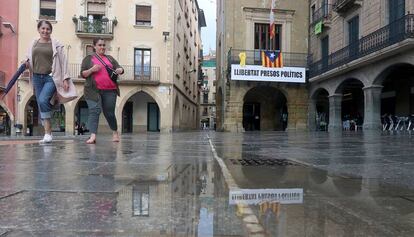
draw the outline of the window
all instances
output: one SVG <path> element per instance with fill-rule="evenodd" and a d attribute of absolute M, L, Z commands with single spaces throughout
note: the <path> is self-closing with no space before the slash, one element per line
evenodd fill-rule
<path fill-rule="evenodd" d="M 356 56 L 356 55 L 358 52 L 359 44 L 358 46 L 359 34 L 359 16 L 356 16 L 354 17 L 348 21 L 348 35 L 349 53 L 350 56 Z"/>
<path fill-rule="evenodd" d="M 321 48 L 322 62 L 323 68 L 326 68 L 328 66 L 329 58 L 329 36 L 325 36 L 325 37 L 321 39 Z"/>
<path fill-rule="evenodd" d="M 270 33 L 269 28 L 270 28 L 269 24 L 265 24 L 257 23 L 255 25 L 255 49 L 257 49 L 264 50 L 262 49 L 271 50 L 280 50 L 281 46 L 281 30 L 282 26 L 280 25 L 275 25 L 275 36 L 271 41 L 270 38 Z"/>
<path fill-rule="evenodd" d="M 311 10 L 311 22 L 314 23 L 316 19 L 315 18 L 315 13 L 316 9 L 315 5 L 312 5 Z"/>
<path fill-rule="evenodd" d="M 40 6 L 39 19 L 51 20 L 55 20 L 56 18 L 56 0 L 41 0 L 40 2 Z"/>
<path fill-rule="evenodd" d="M 136 5 L 136 25 L 151 25 L 151 6 L 148 6 Z"/>
<path fill-rule="evenodd" d="M 86 45 L 85 50 L 85 56 L 94 54 L 94 50 L 93 52 L 94 49 L 92 45 Z"/>
<path fill-rule="evenodd" d="M 389 22 L 391 23 L 401 18 L 405 15 L 405 0 L 389 0 Z"/>
<path fill-rule="evenodd" d="M 204 93 L 203 96 L 203 103 L 208 103 L 208 93 Z"/>
<path fill-rule="evenodd" d="M 137 186 L 133 186 L 132 198 L 133 202 L 133 216 L 149 216 L 149 186 L 147 185 L 141 185 Z"/>
<path fill-rule="evenodd" d="M 105 14 L 105 3 L 88 2 L 87 8 L 87 12 L 88 16 L 92 16 L 91 19 L 97 20 L 101 20 Z"/>
<path fill-rule="evenodd" d="M 146 77 L 150 77 L 151 73 L 151 50 L 149 49 L 135 49 L 134 72 L 135 79 L 145 79 Z"/>

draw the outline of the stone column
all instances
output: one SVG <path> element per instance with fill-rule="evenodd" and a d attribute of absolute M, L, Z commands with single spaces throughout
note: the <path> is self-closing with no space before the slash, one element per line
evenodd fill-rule
<path fill-rule="evenodd" d="M 367 87 L 363 87 L 364 95 L 364 120 L 363 129 L 366 130 L 379 130 L 381 127 L 381 94 L 383 86 L 375 85 Z"/>
<path fill-rule="evenodd" d="M 74 122 L 75 113 L 75 109 L 73 106 L 74 103 L 76 108 L 76 104 L 73 102 L 69 102 L 71 103 L 67 103 L 65 107 L 65 135 L 74 135 L 74 126 L 75 120 Z"/>
<path fill-rule="evenodd" d="M 343 94 L 334 94 L 330 96 L 329 97 L 329 123 L 328 130 L 331 131 L 341 131 L 342 129 L 341 106 Z"/>
<path fill-rule="evenodd" d="M 316 100 L 314 99 L 309 99 L 308 108 L 308 125 L 309 131 L 315 131 L 317 130 L 316 125 Z"/>

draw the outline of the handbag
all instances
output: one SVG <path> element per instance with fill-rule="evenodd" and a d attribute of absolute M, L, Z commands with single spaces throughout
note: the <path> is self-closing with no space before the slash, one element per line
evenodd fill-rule
<path fill-rule="evenodd" d="M 110 68 L 100 57 L 98 54 L 95 54 L 97 58 L 104 66 L 111 80 L 115 83 L 117 83 L 118 78 L 118 74 L 116 73 L 114 69 Z"/>

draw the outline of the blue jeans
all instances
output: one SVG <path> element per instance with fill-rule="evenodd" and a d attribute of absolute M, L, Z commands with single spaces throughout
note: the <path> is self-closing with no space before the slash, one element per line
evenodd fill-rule
<path fill-rule="evenodd" d="M 50 119 L 51 117 L 52 106 L 50 102 L 51 98 L 52 98 L 56 91 L 56 88 L 53 79 L 50 75 L 44 74 L 33 74 L 33 84 L 36 98 L 37 102 L 40 112 L 40 118 L 43 119 Z"/>

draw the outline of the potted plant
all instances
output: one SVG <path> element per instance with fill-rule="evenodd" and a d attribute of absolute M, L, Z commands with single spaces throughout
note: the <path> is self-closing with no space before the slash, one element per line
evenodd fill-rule
<path fill-rule="evenodd" d="M 72 18 L 72 21 L 76 24 L 78 21 L 78 19 L 75 14 Z"/>

